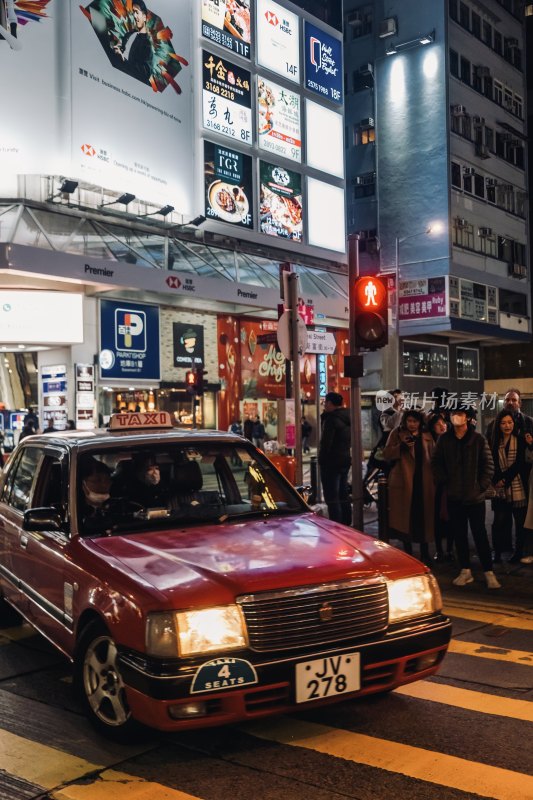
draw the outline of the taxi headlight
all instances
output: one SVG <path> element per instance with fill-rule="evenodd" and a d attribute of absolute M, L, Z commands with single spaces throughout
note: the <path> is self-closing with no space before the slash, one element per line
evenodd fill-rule
<path fill-rule="evenodd" d="M 149 654 L 161 657 L 183 657 L 219 651 L 224 651 L 246 647 L 247 641 L 244 621 L 240 607 L 235 604 L 207 609 L 177 612 L 167 612 L 150 614 L 147 624 L 147 650 Z"/>
<path fill-rule="evenodd" d="M 392 581 L 388 581 L 389 609 L 389 623 L 393 623 L 419 616 L 427 615 L 442 610 L 442 600 L 437 581 L 433 575 L 422 575 L 414 577 Z"/>

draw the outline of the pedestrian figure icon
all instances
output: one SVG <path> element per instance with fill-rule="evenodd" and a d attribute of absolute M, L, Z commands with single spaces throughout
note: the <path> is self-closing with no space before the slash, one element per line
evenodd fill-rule
<path fill-rule="evenodd" d="M 369 281 L 365 287 L 364 291 L 366 299 L 365 307 L 378 305 L 376 299 L 377 291 L 377 287 L 373 281 Z"/>

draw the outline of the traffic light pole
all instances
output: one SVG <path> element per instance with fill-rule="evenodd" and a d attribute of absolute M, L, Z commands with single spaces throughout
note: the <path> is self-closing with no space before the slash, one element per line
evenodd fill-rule
<path fill-rule="evenodd" d="M 288 306 L 290 314 L 291 334 L 292 390 L 295 409 L 295 448 L 296 464 L 295 477 L 297 487 L 303 484 L 303 464 L 301 428 L 301 399 L 299 342 L 298 325 L 298 274 L 291 271 L 288 275 Z"/>
<path fill-rule="evenodd" d="M 361 429 L 361 392 L 358 378 L 351 377 L 350 404 L 351 432 L 352 474 L 352 526 L 362 532 L 364 528 L 362 472 L 362 459 L 363 455 Z M 354 355 L 358 353 L 355 337 L 355 311 L 353 297 L 353 289 L 359 276 L 359 233 L 348 236 L 349 274 L 349 290 L 350 294 L 349 311 L 349 332 L 350 354 Z"/>

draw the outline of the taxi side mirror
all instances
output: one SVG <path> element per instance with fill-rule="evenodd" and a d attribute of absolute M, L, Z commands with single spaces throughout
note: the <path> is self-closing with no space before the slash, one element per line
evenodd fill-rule
<path fill-rule="evenodd" d="M 27 510 L 24 514 L 23 521 L 23 529 L 30 531 L 60 531 L 62 528 L 62 521 L 61 516 L 55 508 L 51 507 L 41 507 Z"/>

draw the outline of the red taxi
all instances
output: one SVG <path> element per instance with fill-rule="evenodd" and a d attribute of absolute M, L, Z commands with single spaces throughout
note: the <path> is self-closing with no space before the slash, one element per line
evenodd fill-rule
<path fill-rule="evenodd" d="M 192 432 L 172 428 L 168 414 L 116 414 L 109 430 L 47 434 L 28 437 L 17 447 L 0 480 L 0 615 L 14 608 L 73 662 L 77 686 L 89 717 L 100 731 L 124 738 L 141 724 L 167 731 L 229 723 L 386 691 L 436 672 L 445 654 L 452 628 L 443 613 L 437 581 L 423 564 L 387 544 L 314 514 L 297 492 L 262 453 L 241 437 L 221 432 Z"/>

